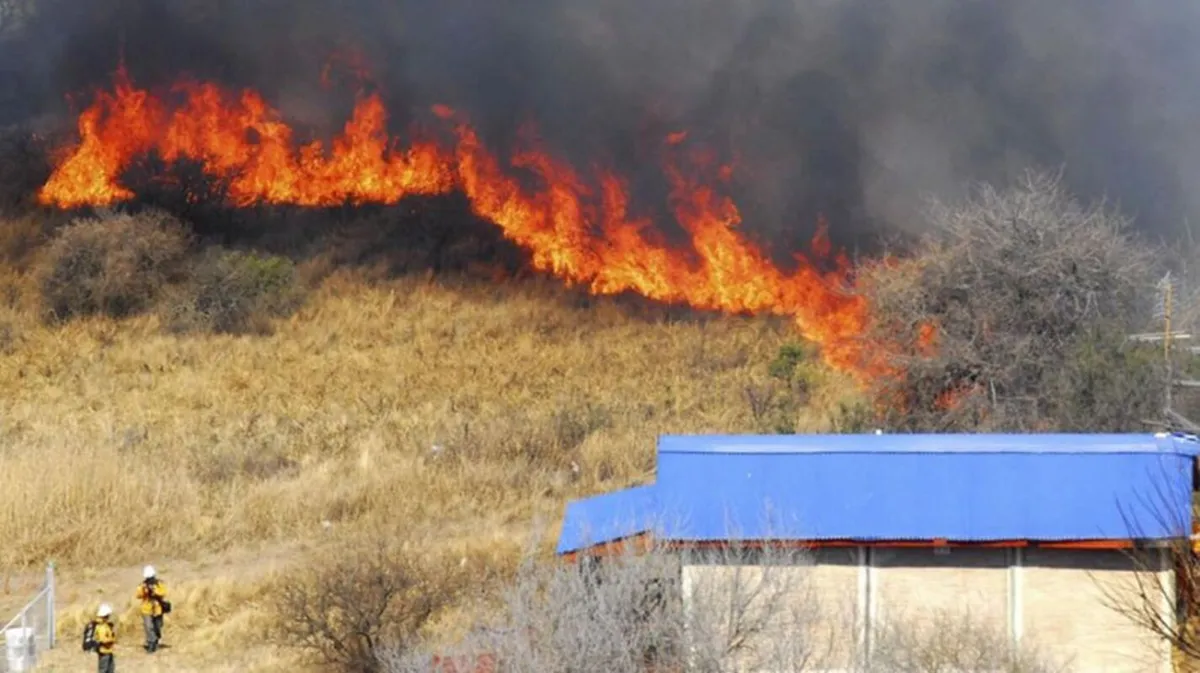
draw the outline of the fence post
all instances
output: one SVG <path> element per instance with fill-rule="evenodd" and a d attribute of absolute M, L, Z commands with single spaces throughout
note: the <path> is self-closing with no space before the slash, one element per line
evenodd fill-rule
<path fill-rule="evenodd" d="M 47 594 L 46 605 L 47 645 L 48 649 L 53 649 L 56 644 L 56 623 L 55 619 L 56 597 L 56 588 L 55 565 L 53 559 L 47 564 L 46 575 L 46 590 Z"/>

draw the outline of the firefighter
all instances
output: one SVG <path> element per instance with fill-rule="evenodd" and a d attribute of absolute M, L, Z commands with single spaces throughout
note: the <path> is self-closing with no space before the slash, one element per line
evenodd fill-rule
<path fill-rule="evenodd" d="M 111 620 L 112 610 L 111 605 L 104 603 L 99 606 L 96 617 L 93 638 L 96 644 L 95 650 L 98 656 L 98 673 L 115 673 L 114 647 L 116 642 L 114 625 Z"/>
<path fill-rule="evenodd" d="M 154 566 L 146 565 L 143 571 L 143 582 L 138 586 L 135 596 L 141 603 L 141 610 L 145 635 L 145 641 L 144 648 L 147 653 L 154 653 L 158 648 L 162 635 L 163 615 L 170 611 L 170 604 L 166 599 L 167 590 L 163 582 L 157 578 Z"/>

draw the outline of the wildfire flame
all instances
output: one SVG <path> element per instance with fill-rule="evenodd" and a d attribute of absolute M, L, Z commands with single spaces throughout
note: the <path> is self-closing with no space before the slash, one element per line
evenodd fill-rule
<path fill-rule="evenodd" d="M 691 251 L 655 239 L 649 220 L 632 215 L 625 181 L 607 171 L 590 185 L 575 170 L 533 144 L 504 164 L 486 148 L 473 128 L 449 108 L 438 106 L 433 111 L 453 128 L 453 143 L 419 140 L 402 147 L 386 131 L 387 110 L 378 96 L 361 97 L 343 131 L 327 146 L 319 142 L 298 145 L 291 127 L 257 94 L 249 90 L 235 95 L 209 83 L 184 83 L 175 88 L 183 103 L 172 106 L 138 86 L 120 69 L 110 91 L 101 91 L 78 118 L 79 143 L 69 149 L 37 196 L 42 204 L 62 208 L 108 205 L 134 198 L 133 192 L 120 184 L 120 175 L 138 159 L 154 152 L 168 163 L 187 158 L 228 184 L 228 195 L 235 205 L 262 203 L 327 206 L 349 203 L 395 203 L 408 196 L 463 192 L 477 214 L 499 226 L 506 237 L 530 251 L 534 267 L 598 294 L 637 293 L 650 299 L 727 312 L 791 316 L 803 336 L 819 345 L 826 362 L 863 380 L 888 373 L 888 366 L 860 340 L 868 317 L 864 298 L 840 291 L 850 266 L 842 254 L 832 258 L 834 271 L 822 272 L 800 255 L 795 270 L 783 271 L 739 231 L 741 216 L 733 200 L 691 175 L 679 156 L 686 132 L 673 133 L 664 143 L 673 214 L 691 239 Z M 832 259 L 823 221 L 811 249 L 823 259 Z M 535 173 L 542 186 L 533 190 L 515 178 L 513 168 Z M 729 167 L 718 167 L 720 178 L 728 178 Z"/>

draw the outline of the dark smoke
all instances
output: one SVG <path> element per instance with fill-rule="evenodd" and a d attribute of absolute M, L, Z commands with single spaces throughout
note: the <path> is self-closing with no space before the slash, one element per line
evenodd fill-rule
<path fill-rule="evenodd" d="M 917 232 L 921 202 L 930 195 L 953 196 L 971 180 L 1004 181 L 1027 167 L 1064 168 L 1067 184 L 1082 197 L 1112 199 L 1154 237 L 1174 238 L 1200 211 L 1200 140 L 1193 131 L 1200 116 L 1200 6 L 1188 0 L 887 0 L 103 0 L 0 0 L 3 7 L 29 10 L 24 17 L 0 10 L 1 115 L 7 123 L 65 111 L 62 95 L 104 83 L 121 53 L 138 82 L 163 85 L 182 73 L 258 89 L 295 119 L 325 134 L 337 129 L 353 102 L 350 94 L 333 95 L 320 87 L 320 72 L 332 54 L 361 54 L 391 105 L 397 129 L 433 103 L 447 103 L 467 113 L 495 147 L 503 148 L 523 122 L 534 121 L 549 145 L 581 166 L 597 160 L 618 166 L 649 194 L 658 193 L 658 140 L 681 127 L 739 163 L 737 194 L 750 228 L 791 249 L 808 240 L 819 212 L 826 214 L 838 239 L 849 244 L 880 230 Z"/>

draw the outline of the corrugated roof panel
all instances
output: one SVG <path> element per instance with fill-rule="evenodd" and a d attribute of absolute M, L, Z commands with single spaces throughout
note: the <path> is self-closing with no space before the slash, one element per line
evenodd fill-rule
<path fill-rule="evenodd" d="M 1053 541 L 1174 537 L 1190 535 L 1193 461 L 1200 447 L 1194 438 L 1162 435 L 805 435 L 783 436 L 666 436 L 660 439 L 657 484 L 568 504 L 560 553 L 652 529 L 662 539 L 688 540 L 757 539 L 953 540 L 978 541 L 1019 539 Z M 584 544 L 583 528 L 592 533 Z"/>
<path fill-rule="evenodd" d="M 779 435 L 665 435 L 659 438 L 658 453 L 785 453 L 974 453 L 989 452 L 1014 453 L 1155 453 L 1164 451 L 1186 453 L 1193 455 L 1200 453 L 1200 443 L 1179 435 L 1127 434 L 1085 434 L 1050 433 L 1046 434 L 837 434 Z"/>
<path fill-rule="evenodd" d="M 1191 460 L 1177 454 L 1025 454 L 976 453 L 913 454 L 893 453 L 869 455 L 846 453 L 705 455 L 663 454 L 660 458 L 658 500 L 670 539 L 807 539 L 913 540 L 942 538 L 967 541 L 1022 539 L 1053 540 L 1152 538 L 1184 535 L 1190 525 Z"/>
<path fill-rule="evenodd" d="M 653 495 L 654 486 L 641 486 L 578 500 L 568 503 L 557 549 L 560 554 L 632 536 L 650 530 L 658 510 Z"/>

